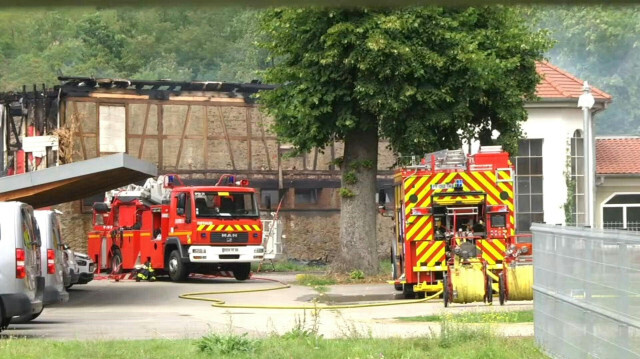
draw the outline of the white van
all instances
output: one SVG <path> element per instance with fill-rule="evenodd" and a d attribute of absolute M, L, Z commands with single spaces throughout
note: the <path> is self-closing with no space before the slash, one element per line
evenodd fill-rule
<path fill-rule="evenodd" d="M 40 240 L 38 226 L 31 206 L 18 202 L 0 202 L 0 315 L 1 321 L 0 330 L 7 327 L 14 316 L 35 315 L 41 312 L 43 307 L 44 278 L 41 274 L 40 249 Z"/>
<path fill-rule="evenodd" d="M 65 256 L 61 234 L 60 224 L 56 212 L 49 210 L 35 210 L 34 214 L 38 224 L 41 242 L 40 256 L 41 260 L 42 275 L 45 279 L 45 283 L 43 299 L 43 306 L 45 306 L 68 301 L 69 295 L 65 289 L 64 277 L 68 269 L 68 265 L 65 260 Z M 42 312 L 25 315 L 13 319 L 11 323 L 23 323 L 28 322 L 38 317 Z"/>

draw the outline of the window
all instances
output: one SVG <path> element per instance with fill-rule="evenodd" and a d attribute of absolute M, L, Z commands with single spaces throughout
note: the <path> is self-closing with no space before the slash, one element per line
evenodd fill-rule
<path fill-rule="evenodd" d="M 543 162 L 542 153 L 543 139 L 526 139 L 519 141 L 518 155 L 513 159 L 516 167 L 516 196 L 515 200 L 516 208 L 516 227 L 519 232 L 529 232 L 531 223 L 544 221 L 543 200 Z"/>
<path fill-rule="evenodd" d="M 584 190 L 585 186 L 584 155 L 584 141 L 580 130 L 576 130 L 571 140 L 570 157 L 570 179 L 568 185 L 568 195 L 573 197 L 567 199 L 568 204 L 570 207 L 570 218 L 566 218 L 567 225 L 583 225 L 585 222 L 585 205 Z"/>
<path fill-rule="evenodd" d="M 625 229 L 635 231 L 640 231 L 640 193 L 630 193 L 628 194 L 615 194 L 611 197 L 602 205 L 603 223 L 603 228 L 608 229 Z"/>
<path fill-rule="evenodd" d="M 126 113 L 124 106 L 99 106 L 99 144 L 101 153 L 111 153 L 126 152 Z"/>
<path fill-rule="evenodd" d="M 303 189 L 295 188 L 295 204 L 317 204 L 318 200 L 318 195 L 319 189 Z"/>
<path fill-rule="evenodd" d="M 269 210 L 278 208 L 279 202 L 279 191 L 276 189 L 261 189 L 260 194 L 260 200 L 261 208 Z"/>
<path fill-rule="evenodd" d="M 201 192 L 194 192 L 196 211 L 196 217 L 201 218 L 230 217 L 257 217 L 259 213 L 255 202 L 253 193 L 247 192 L 220 192 L 205 191 Z"/>

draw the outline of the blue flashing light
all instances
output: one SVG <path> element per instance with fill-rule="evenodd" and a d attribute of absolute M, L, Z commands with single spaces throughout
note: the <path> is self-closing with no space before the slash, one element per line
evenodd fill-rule
<path fill-rule="evenodd" d="M 253 237 L 256 238 L 258 238 L 258 233 L 253 233 Z"/>
<path fill-rule="evenodd" d="M 167 182 L 170 184 L 175 182 L 173 181 L 175 180 L 173 175 L 169 175 L 168 178 Z"/>
<path fill-rule="evenodd" d="M 229 183 L 234 183 L 235 181 L 234 180 L 234 176 L 229 176 Z"/>

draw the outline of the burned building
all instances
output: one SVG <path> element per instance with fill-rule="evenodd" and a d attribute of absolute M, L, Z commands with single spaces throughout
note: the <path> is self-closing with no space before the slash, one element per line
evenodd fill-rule
<path fill-rule="evenodd" d="M 148 81 L 63 77 L 60 85 L 50 90 L 41 89 L 3 94 L 2 147 L 3 158 L 1 170 L 4 176 L 31 171 L 65 162 L 75 162 L 120 152 L 157 164 L 159 174 L 174 173 L 193 184 L 213 184 L 222 174 L 231 173 L 248 179 L 260 192 L 260 208 L 266 219 L 277 210 L 285 223 L 285 254 L 293 258 L 330 260 L 336 247 L 339 233 L 340 185 L 340 170 L 334 164 L 334 160 L 342 155 L 342 144 L 337 143 L 301 156 L 291 157 L 291 146 L 281 142 L 271 130 L 273 120 L 262 113 L 255 102 L 255 93 L 271 90 L 273 86 L 255 83 Z M 104 199 L 101 192 L 94 196 L 78 202 L 64 204 L 66 236 L 80 249 L 86 245 L 85 233 L 90 227 L 92 202 Z M 379 179 L 381 186 L 391 182 L 391 167 L 396 159 L 382 142 L 379 149 Z M 386 255 L 391 234 L 391 222 L 382 217 L 379 226 L 380 255 Z"/>

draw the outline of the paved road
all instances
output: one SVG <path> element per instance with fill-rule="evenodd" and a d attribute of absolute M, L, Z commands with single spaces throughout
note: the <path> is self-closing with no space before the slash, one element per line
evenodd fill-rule
<path fill-rule="evenodd" d="M 222 332 L 247 333 L 252 336 L 263 336 L 276 333 L 282 334 L 303 323 L 309 328 L 317 322 L 319 332 L 328 338 L 360 335 L 378 337 L 427 335 L 439 329 L 437 324 L 409 323 L 396 320 L 396 317 L 435 314 L 445 311 L 440 300 L 427 303 L 339 310 L 322 310 L 315 319 L 311 310 L 238 309 L 214 308 L 207 302 L 186 300 L 178 298 L 181 293 L 194 292 L 267 288 L 278 285 L 272 282 L 256 279 L 240 283 L 230 278 L 192 280 L 186 283 L 174 283 L 166 281 L 146 282 L 96 280 L 86 285 L 74 286 L 70 291 L 70 299 L 67 303 L 46 308 L 40 317 L 30 324 L 11 325 L 0 337 L 12 336 L 41 337 L 60 339 L 135 339 L 158 338 L 198 338 L 209 332 Z M 253 293 L 216 295 L 215 298 L 236 304 L 297 305 L 310 304 L 317 294 L 311 287 L 293 286 L 288 289 Z M 394 300 L 398 295 L 391 285 L 381 284 L 331 286 L 328 295 L 330 299 L 341 304 L 346 302 Z M 452 305 L 447 312 L 487 310 L 503 310 L 532 309 L 531 302 L 518 303 L 514 302 L 503 307 L 497 306 L 490 307 L 484 304 Z M 533 329 L 531 324 L 499 326 L 498 329 L 508 335 L 532 335 Z M 292 274 L 261 274 L 257 277 L 291 282 L 294 278 Z"/>

